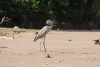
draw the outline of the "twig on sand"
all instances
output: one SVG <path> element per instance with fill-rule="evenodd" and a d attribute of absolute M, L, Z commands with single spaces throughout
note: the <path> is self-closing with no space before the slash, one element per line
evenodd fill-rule
<path fill-rule="evenodd" d="M 7 37 L 3 36 L 1 37 L 0 38 L 1 39 L 9 39 L 13 40 L 14 38 L 14 36 L 10 37 Z"/>
<path fill-rule="evenodd" d="M 98 39 L 92 41 L 95 41 L 95 44 L 100 44 L 100 40 Z"/>
<path fill-rule="evenodd" d="M 8 22 L 11 18 L 6 17 L 4 16 L 1 21 L 0 23 L 1 25 L 4 21 Z"/>

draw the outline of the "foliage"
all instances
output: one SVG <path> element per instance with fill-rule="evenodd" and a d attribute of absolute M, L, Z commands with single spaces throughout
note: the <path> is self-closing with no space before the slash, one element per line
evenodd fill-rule
<path fill-rule="evenodd" d="M 45 21 L 48 19 L 52 19 L 57 21 L 58 23 L 58 27 L 61 29 L 100 29 L 100 25 L 99 21 L 100 15 L 100 1 L 98 0 L 62 0 L 64 1 L 60 0 L 8 0 L 10 1 L 6 0 L 0 0 L 0 18 L 2 18 L 4 16 L 10 17 L 11 19 L 8 24 L 4 23 L 1 25 L 0 26 L 9 27 L 19 26 L 21 28 L 41 28 L 45 25 Z"/>

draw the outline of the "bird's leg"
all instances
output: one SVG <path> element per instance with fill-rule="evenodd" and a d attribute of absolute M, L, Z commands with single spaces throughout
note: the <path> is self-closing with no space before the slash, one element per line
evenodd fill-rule
<path fill-rule="evenodd" d="M 45 43 L 45 39 L 46 35 L 44 35 L 44 39 L 43 43 L 45 51 L 46 53 Z"/>
<path fill-rule="evenodd" d="M 41 38 L 40 45 L 40 52 L 41 50 L 41 43 L 43 38 Z"/>

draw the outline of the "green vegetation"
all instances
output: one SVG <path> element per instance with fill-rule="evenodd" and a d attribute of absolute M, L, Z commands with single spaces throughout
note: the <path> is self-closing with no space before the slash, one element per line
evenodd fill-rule
<path fill-rule="evenodd" d="M 79 30 L 84 29 L 100 29 L 100 0 L 0 0 L 0 17 L 2 20 L 2 17 L 6 16 L 12 19 L 7 23 L 5 23 L 5 22 L 0 25 L 0 27 L 10 27 L 19 26 L 21 28 L 26 28 L 37 29 L 42 28 L 45 24 L 45 22 L 48 18 L 56 20 L 58 23 L 58 27 L 61 29 L 81 29 Z"/>

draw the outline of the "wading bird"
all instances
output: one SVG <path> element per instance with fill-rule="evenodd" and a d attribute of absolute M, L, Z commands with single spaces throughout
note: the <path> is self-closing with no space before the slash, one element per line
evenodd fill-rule
<path fill-rule="evenodd" d="M 46 53 L 45 40 L 46 34 L 51 30 L 54 24 L 56 24 L 56 21 L 55 21 L 48 19 L 46 22 L 46 26 L 45 26 L 38 32 L 36 32 L 36 35 L 34 39 L 35 43 L 39 38 L 44 38 L 43 43 L 45 51 Z M 41 49 L 41 42 L 40 44 L 40 51 Z"/>

